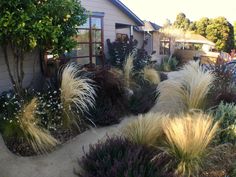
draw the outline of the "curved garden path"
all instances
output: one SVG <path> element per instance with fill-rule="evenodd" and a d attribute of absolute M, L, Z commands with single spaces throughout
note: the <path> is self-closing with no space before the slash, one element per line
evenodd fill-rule
<path fill-rule="evenodd" d="M 0 177 L 75 177 L 74 170 L 78 169 L 78 158 L 82 157 L 84 153 L 83 148 L 84 146 L 85 151 L 88 150 L 89 145 L 96 143 L 100 139 L 106 138 L 108 134 L 109 135 L 116 133 L 118 133 L 121 127 L 128 122 L 126 118 L 120 124 L 102 128 L 98 128 L 89 130 L 79 135 L 73 139 L 63 145 L 59 145 L 55 151 L 49 154 L 40 156 L 32 157 L 20 157 L 13 154 L 7 149 L 1 136 L 0 137 Z"/>

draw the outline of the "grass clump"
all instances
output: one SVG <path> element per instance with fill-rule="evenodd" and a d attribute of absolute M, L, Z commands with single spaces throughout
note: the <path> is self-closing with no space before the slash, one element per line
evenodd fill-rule
<path fill-rule="evenodd" d="M 176 170 L 176 174 L 182 176 L 186 176 L 190 177 L 192 175 L 198 175 L 200 169 L 202 164 L 203 159 L 206 155 L 208 146 L 213 139 L 216 133 L 218 126 L 217 122 L 214 124 L 213 120 L 210 116 L 202 114 L 196 114 L 190 115 L 189 115 L 163 120 L 163 129 L 165 136 L 166 145 L 165 149 L 175 160 L 177 164 Z"/>
<path fill-rule="evenodd" d="M 152 145 L 156 145 L 160 137 L 162 137 L 163 133 L 162 128 L 162 120 L 166 117 L 157 113 L 147 113 L 149 114 L 137 116 L 139 117 L 138 118 L 127 125 L 123 130 L 123 135 L 131 141 L 137 144 L 148 145 L 148 146 Z"/>
<path fill-rule="evenodd" d="M 158 87 L 159 96 L 156 104 L 153 109 L 153 111 L 158 112 L 164 112 L 174 114 L 178 113 L 187 112 L 192 109 L 204 109 L 206 97 L 209 92 L 214 80 L 214 75 L 208 71 L 205 71 L 199 64 L 199 62 L 192 61 L 187 64 L 179 71 L 175 73 L 175 75 L 169 79 L 160 83 Z"/>
<path fill-rule="evenodd" d="M 72 124 L 76 124 L 77 126 L 77 122 L 80 121 L 79 118 L 78 113 L 83 113 L 89 110 L 89 107 L 93 107 L 95 103 L 95 90 L 92 83 L 93 83 L 91 79 L 83 78 L 80 74 L 81 70 L 74 64 L 69 64 L 63 69 L 61 79 L 61 101 L 65 115 L 64 125 L 69 126 Z M 76 116 L 73 115 L 73 110 L 76 110 Z"/>
<path fill-rule="evenodd" d="M 35 115 L 35 114 L 37 107 L 37 99 L 33 98 L 29 103 L 24 106 L 22 110 L 19 114 L 19 120 L 18 118 L 19 123 L 19 127 L 20 127 L 24 135 L 24 136 L 28 142 L 32 147 L 36 153 L 41 152 L 41 153 L 45 153 L 51 151 L 59 142 L 54 138 L 50 135 L 50 132 L 40 126 L 40 122 Z"/>
<path fill-rule="evenodd" d="M 124 82 L 126 87 L 129 88 L 130 88 L 132 81 L 132 75 L 133 65 L 133 61 L 134 59 L 132 55 L 129 55 L 126 59 L 125 63 L 124 64 L 123 70 L 124 76 Z"/>
<path fill-rule="evenodd" d="M 159 74 L 154 68 L 151 68 L 145 67 L 142 72 L 143 72 L 143 76 L 145 80 L 149 82 L 151 84 L 157 85 L 161 82 Z"/>

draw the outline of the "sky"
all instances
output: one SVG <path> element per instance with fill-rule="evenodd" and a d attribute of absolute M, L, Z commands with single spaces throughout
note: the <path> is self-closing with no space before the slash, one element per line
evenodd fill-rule
<path fill-rule="evenodd" d="M 121 0 L 124 4 L 134 12 L 139 18 L 157 23 L 159 25 L 163 25 L 163 24 L 167 18 L 171 20 L 172 23 L 175 19 L 177 14 L 181 12 L 185 13 L 186 17 L 192 21 L 200 19 L 202 17 L 214 18 L 220 16 L 226 17 L 229 22 L 233 24 L 236 20 L 236 0 Z"/>

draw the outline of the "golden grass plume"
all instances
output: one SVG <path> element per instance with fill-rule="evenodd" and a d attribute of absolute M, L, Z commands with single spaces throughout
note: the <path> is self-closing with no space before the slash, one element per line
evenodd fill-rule
<path fill-rule="evenodd" d="M 68 120 L 69 118 L 68 122 L 76 122 L 76 120 L 74 120 L 74 116 L 71 115 L 72 110 L 72 106 L 78 110 L 82 113 L 89 110 L 89 106 L 94 106 L 95 102 L 95 97 L 96 95 L 92 80 L 90 79 L 83 78 L 79 75 L 81 71 L 78 68 L 75 64 L 68 64 L 64 69 L 62 73 L 61 86 L 61 100 L 64 110 L 68 116 L 66 116 Z"/>
<path fill-rule="evenodd" d="M 143 70 L 143 75 L 145 80 L 152 84 L 155 84 L 156 85 L 160 83 L 161 82 L 159 73 L 153 68 L 145 67 Z"/>
<path fill-rule="evenodd" d="M 19 116 L 19 124 L 26 138 L 26 139 L 32 147 L 36 153 L 45 153 L 50 151 L 59 143 L 55 138 L 51 136 L 49 131 L 39 126 L 40 123 L 36 116 L 35 117 L 35 113 L 37 106 L 37 99 L 35 98 L 33 98 L 30 102 L 24 106 Z"/>
<path fill-rule="evenodd" d="M 174 118 L 164 119 L 163 122 L 163 129 L 165 136 L 166 141 L 166 145 L 165 150 L 173 157 L 177 160 L 177 166 L 176 173 L 183 176 L 188 176 L 193 175 L 198 173 L 201 167 L 202 161 L 206 154 L 208 145 L 210 144 L 214 137 L 218 128 L 218 123 L 214 123 L 212 118 L 208 115 L 200 113 L 195 113 L 189 114 L 183 116 L 179 116 Z"/>
<path fill-rule="evenodd" d="M 162 119 L 168 117 L 165 115 L 161 115 L 157 113 L 150 113 L 143 115 L 139 115 L 136 119 L 132 121 L 122 129 L 123 135 L 127 138 L 133 142 L 138 144 L 149 145 L 155 145 L 160 137 L 162 136 Z"/>
<path fill-rule="evenodd" d="M 151 111 L 157 112 L 161 111 L 162 112 L 173 114 L 184 112 L 187 112 L 192 109 L 203 109 L 204 107 L 206 97 L 209 92 L 210 88 L 213 86 L 213 82 L 215 78 L 213 74 L 208 71 L 205 71 L 199 64 L 199 62 L 191 61 L 183 67 L 182 70 L 178 71 L 169 79 L 165 81 L 160 83 L 158 87 L 159 96 L 156 104 Z"/>
<path fill-rule="evenodd" d="M 124 74 L 124 79 L 126 87 L 127 87 L 129 88 L 131 84 L 132 80 L 132 74 L 133 66 L 133 62 L 134 58 L 133 55 L 130 54 L 126 59 L 126 61 L 125 61 L 123 70 Z"/>

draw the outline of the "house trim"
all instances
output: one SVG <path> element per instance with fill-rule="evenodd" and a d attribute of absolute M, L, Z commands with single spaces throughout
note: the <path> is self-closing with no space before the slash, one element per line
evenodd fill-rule
<path fill-rule="evenodd" d="M 110 0 L 111 4 L 112 3 L 117 7 L 130 18 L 138 25 L 136 26 L 144 26 L 144 24 L 142 20 L 136 15 L 126 6 L 120 1 L 118 0 Z"/>

